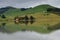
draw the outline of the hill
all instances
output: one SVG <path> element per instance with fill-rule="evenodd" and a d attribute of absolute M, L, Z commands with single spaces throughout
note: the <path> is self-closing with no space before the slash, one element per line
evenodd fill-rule
<path fill-rule="evenodd" d="M 0 8 L 0 14 L 2 14 L 10 9 L 15 9 L 13 7 L 7 6 L 9 7 Z"/>
<path fill-rule="evenodd" d="M 20 8 L 20 9 L 12 7 L 6 7 L 1 10 L 4 10 L 4 12 L 0 14 L 4 15 L 3 16 L 2 15 L 3 19 L 0 18 L 0 22 L 3 22 L 3 25 L 6 21 L 7 24 L 6 25 L 7 31 L 8 29 L 11 33 L 13 31 L 14 32 L 19 30 L 19 31 L 24 29 L 38 32 L 45 33 L 49 32 L 60 29 L 60 24 L 59 26 L 60 22 L 60 8 L 58 8 L 45 4 L 43 5 L 39 5 L 35 7 L 31 8 Z M 14 18 L 17 17 L 25 17 L 25 15 L 27 15 L 29 19 L 28 22 L 30 20 L 30 16 L 33 16 L 34 18 L 35 19 L 33 24 L 28 23 L 28 25 L 25 25 L 23 21 L 22 25 L 21 22 L 18 22 L 17 26 L 15 23 L 14 25 L 15 21 Z M 6 18 L 4 16 L 5 14 Z M 5 12 L 5 10 L 6 10 L 6 11 Z M 5 19 L 4 20 L 4 18 L 5 18 Z M 26 20 L 25 19 L 25 21 L 26 21 Z M 3 29 L 2 28 L 2 30 L 3 30 Z"/>
<path fill-rule="evenodd" d="M 9 6 L 4 8 L 0 8 L 0 14 L 3 14 L 7 16 L 14 16 L 21 15 L 25 15 L 37 13 L 43 13 L 43 14 L 47 13 L 51 13 L 52 10 L 53 12 L 53 7 L 55 10 L 54 11 L 56 15 L 56 9 L 58 10 L 57 13 L 59 11 L 58 15 L 60 13 L 60 9 L 58 8 L 56 8 L 54 7 L 47 4 L 42 4 L 44 5 L 39 5 L 35 7 L 31 8 L 20 8 L 20 9 L 12 7 Z M 50 11 L 48 10 L 51 9 Z"/>

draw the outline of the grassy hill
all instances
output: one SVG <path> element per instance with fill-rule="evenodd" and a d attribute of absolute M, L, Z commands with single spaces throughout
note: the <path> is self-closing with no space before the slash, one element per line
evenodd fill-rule
<path fill-rule="evenodd" d="M 1 15 L 3 11 L 3 13 L 4 15 L 9 16 L 15 16 L 19 15 L 17 16 L 24 15 L 32 14 L 39 13 L 43 13 L 44 14 L 48 12 L 46 11 L 50 8 L 53 8 L 51 9 L 56 8 L 47 4 L 42 4 L 44 5 L 39 5 L 35 7 L 31 8 L 27 8 L 29 9 L 25 8 L 28 10 L 23 11 L 22 12 L 20 7 L 20 9 L 8 6 L 9 7 L 0 8 L 1 10 L 0 11 L 2 10 L 4 10 L 0 13 Z M 58 8 L 57 7 L 57 9 L 58 9 Z M 52 9 L 52 11 L 53 11 L 53 10 Z"/>
<path fill-rule="evenodd" d="M 9 8 L 8 10 L 4 12 L 4 15 L 11 16 L 16 15 L 20 15 L 29 14 L 33 14 L 39 12 L 46 12 L 48 8 L 52 8 L 52 6 L 48 5 L 40 5 L 38 6 L 37 6 L 33 8 L 28 8 L 27 10 L 23 11 L 20 10 L 22 9 L 19 9 L 11 7 L 6 7 L 6 9 Z"/>
<path fill-rule="evenodd" d="M 46 33 L 56 29 L 57 30 L 57 29 L 60 29 L 60 27 L 59 27 L 60 25 L 58 23 L 60 23 L 60 16 L 59 15 L 60 15 L 60 9 L 59 8 L 55 8 L 56 7 L 50 6 L 51 5 L 43 4 L 43 5 L 38 5 L 39 6 L 33 7 L 33 8 L 26 8 L 25 10 L 24 8 L 20 8 L 19 10 L 18 8 L 14 8 L 14 7 L 5 7 L 5 8 L 8 8 L 8 10 L 5 11 L 2 14 L 6 16 L 6 19 L 8 19 L 9 21 L 7 21 L 7 25 L 6 25 L 7 30 L 15 32 L 15 31 L 18 31 L 23 29 L 26 29 L 26 30 L 32 30 L 32 31 L 36 31 L 36 32 L 42 32 L 42 33 Z M 31 25 L 32 24 L 24 25 L 23 23 L 22 25 L 18 24 L 16 25 L 16 24 L 14 24 L 14 20 L 13 20 L 15 16 L 16 17 L 16 16 L 24 16 L 26 15 L 29 17 L 32 15 L 35 19 L 36 22 L 35 23 Z M 54 29 L 54 25 L 58 24 Z M 10 20 L 13 20 L 13 21 L 10 21 Z M 6 22 L 6 21 L 3 21 Z M 58 14 L 56 15 L 56 14 Z M 1 20 L 1 18 L 0 19 Z M 57 29 L 56 28 L 57 27 Z M 4 10 L 4 9 L 3 9 Z M 58 11 L 57 10 L 58 10 Z M 4 19 L 5 20 L 5 19 Z M 57 27 L 58 26 L 58 27 Z M 52 29 L 52 30 L 51 29 Z"/>

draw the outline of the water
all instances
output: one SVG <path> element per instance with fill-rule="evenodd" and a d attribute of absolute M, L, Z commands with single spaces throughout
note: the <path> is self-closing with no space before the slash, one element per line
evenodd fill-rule
<path fill-rule="evenodd" d="M 35 32 L 36 30 L 32 31 L 31 30 L 27 30 L 28 28 L 26 28 L 26 31 L 24 27 L 25 27 L 25 25 L 15 24 L 14 23 L 5 23 L 3 22 L 0 24 L 0 40 L 60 40 L 60 30 L 53 31 L 49 33 L 46 33 L 46 34 L 44 33 L 43 35 L 42 33 L 39 32 Z M 26 25 L 28 27 L 28 25 Z M 22 26 L 22 29 L 21 26 Z M 33 26 L 31 25 L 31 26 Z M 30 25 L 29 26 L 30 26 Z M 58 25 L 57 26 L 58 26 Z M 24 26 L 24 27 L 23 26 Z"/>
<path fill-rule="evenodd" d="M 43 34 L 32 31 L 33 32 L 29 31 L 24 31 L 26 32 L 19 31 L 11 34 L 3 33 L 0 32 L 0 40 L 60 40 L 60 30 L 58 30 L 47 34 Z"/>
<path fill-rule="evenodd" d="M 44 23 L 40 24 L 42 23 L 36 23 L 34 22 L 33 24 L 29 24 L 28 22 L 28 24 L 24 24 L 24 21 L 23 23 L 19 23 L 17 24 L 13 22 L 0 22 L 0 32 L 13 33 L 19 31 L 33 31 L 37 32 L 41 33 L 39 32 L 43 33 L 47 33 L 51 31 L 53 31 L 59 29 L 60 29 L 60 22 L 53 24 L 55 25 L 45 24 L 47 23 L 43 24 Z"/>
<path fill-rule="evenodd" d="M 21 21 L 22 19 L 20 19 L 20 21 L 18 22 L 18 21 L 13 21 L 12 23 L 11 21 L 6 21 L 6 22 L 0 22 L 0 40 L 60 40 L 60 30 L 57 30 L 60 29 L 60 19 L 59 19 L 60 17 L 56 19 L 55 17 L 48 18 L 47 16 L 45 20 L 45 16 L 44 19 L 43 18 L 42 19 L 39 19 L 39 18 L 35 20 L 35 18 L 32 18 L 31 20 L 27 21 L 28 18 L 25 19 L 25 21 L 24 20 L 23 21 Z M 34 19 L 33 21 L 32 19 Z M 23 18 L 24 19 L 24 18 Z M 53 19 L 54 18 L 54 19 Z M 17 23 L 16 23 L 17 22 Z M 49 33 L 50 32 L 50 33 Z"/>

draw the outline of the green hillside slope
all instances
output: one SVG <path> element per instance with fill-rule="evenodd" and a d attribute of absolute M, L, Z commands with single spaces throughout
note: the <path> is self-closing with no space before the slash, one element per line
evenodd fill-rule
<path fill-rule="evenodd" d="M 26 15 L 24 14 L 28 15 L 26 14 L 32 14 L 40 12 L 46 12 L 48 8 L 52 8 L 52 6 L 48 5 L 41 5 L 37 6 L 33 8 L 29 9 L 25 11 L 21 11 L 21 10 L 16 8 L 14 9 L 10 9 L 4 13 L 5 15 L 9 16 L 13 16 L 22 15 Z"/>

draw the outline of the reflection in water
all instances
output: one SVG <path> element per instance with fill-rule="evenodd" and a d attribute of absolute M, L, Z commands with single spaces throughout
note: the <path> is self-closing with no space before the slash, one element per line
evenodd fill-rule
<path fill-rule="evenodd" d="M 29 31 L 23 32 L 22 31 L 16 32 L 11 34 L 3 33 L 0 32 L 0 40 L 60 40 L 60 30 L 57 30 L 57 31 L 49 33 L 50 34 L 43 34 L 32 31 L 33 32 Z M 28 36 L 27 37 L 27 35 L 28 35 Z"/>
<path fill-rule="evenodd" d="M 18 16 L 14 18 L 15 25 L 16 24 L 21 23 L 22 24 L 26 24 L 27 25 L 30 21 L 30 24 L 33 24 L 35 22 L 35 18 L 32 16 L 31 15 L 29 19 L 27 15 L 24 16 L 26 17 L 18 17 Z"/>
<path fill-rule="evenodd" d="M 11 31 L 9 31 L 9 29 L 6 28 L 6 23 L 1 23 L 1 25 L 0 25 L 0 32 L 6 32 L 6 33 L 11 33 Z M 26 29 L 21 29 L 21 31 L 26 31 Z M 12 31 L 13 31 L 13 30 Z"/>
<path fill-rule="evenodd" d="M 35 21 L 35 18 L 32 16 L 30 16 L 30 22 L 32 25 Z"/>
<path fill-rule="evenodd" d="M 4 31 L 3 32 L 7 31 L 5 28 L 6 23 L 2 23 L 0 26 L 0 31 Z"/>
<path fill-rule="evenodd" d="M 22 29 L 21 31 L 26 31 L 26 29 Z"/>
<path fill-rule="evenodd" d="M 46 29 L 43 29 L 44 28 L 38 27 L 38 26 L 35 28 L 35 27 L 31 27 L 31 26 L 30 27 L 29 26 L 26 26 L 26 27 L 25 26 L 17 25 L 16 24 L 11 24 L 12 25 L 8 24 L 8 28 L 7 26 L 6 23 L 1 23 L 1 25 L 0 25 L 0 32 L 12 33 L 17 31 L 36 31 L 36 32 L 40 32 L 41 30 L 46 31 L 46 30 L 50 32 L 56 30 L 60 29 L 60 23 L 57 24 L 52 26 L 49 26 L 49 24 L 47 24 L 46 26 L 49 26 L 49 27 L 46 27 Z M 14 25 L 16 25 L 15 27 Z M 40 29 L 42 29 L 40 30 Z M 45 26 L 45 25 L 44 26 Z M 45 28 L 45 27 L 44 27 Z M 33 28 L 33 29 L 32 29 Z"/>
<path fill-rule="evenodd" d="M 24 31 L 28 30 L 33 31 L 45 33 L 46 31 L 46 33 L 50 32 L 51 29 L 52 31 L 55 30 L 60 29 L 60 24 L 56 25 L 55 24 L 59 23 L 59 19 L 55 20 L 54 18 L 53 20 L 54 16 L 50 21 L 50 17 L 48 20 L 48 18 L 44 19 L 46 18 L 40 18 L 40 17 L 36 19 L 36 17 L 34 18 L 33 16 L 29 16 L 25 15 L 24 17 L 18 17 L 18 16 L 14 18 L 14 22 L 10 22 L 6 23 L 8 22 L 4 23 L 1 24 L 0 22 L 1 25 L 0 26 L 0 31 L 5 32 L 14 33 L 12 32 L 20 31 Z M 7 23 L 7 25 L 5 24 Z M 51 21 L 52 21 L 52 22 L 51 23 Z M 14 25 L 14 23 L 15 23 L 15 24 Z M 19 25 L 19 23 L 20 23 L 20 24 Z M 34 23 L 34 24 L 33 25 L 33 23 Z M 23 25 L 20 25 L 21 24 Z M 27 25 L 24 25 L 25 24 Z M 32 24 L 32 25 L 31 26 L 31 24 Z M 52 26 L 52 24 L 53 24 L 53 25 Z M 53 26 L 54 25 L 56 26 Z M 58 27 L 58 25 L 59 25 L 59 26 Z M 48 26 L 49 26 L 49 27 L 48 28 Z"/>
<path fill-rule="evenodd" d="M 27 25 L 29 21 L 29 19 L 27 15 L 24 17 L 24 23 Z"/>
<path fill-rule="evenodd" d="M 15 25 L 16 24 L 20 23 L 19 22 L 19 17 L 18 16 L 14 18 Z"/>
<path fill-rule="evenodd" d="M 56 30 L 60 29 L 60 23 L 57 24 L 49 27 L 48 26 L 48 30 Z"/>
<path fill-rule="evenodd" d="M 6 23 L 1 23 L 0 28 L 0 32 L 5 32 L 3 33 L 7 32 L 5 33 L 11 33 L 6 27 Z"/>

